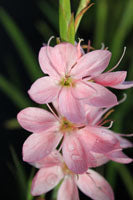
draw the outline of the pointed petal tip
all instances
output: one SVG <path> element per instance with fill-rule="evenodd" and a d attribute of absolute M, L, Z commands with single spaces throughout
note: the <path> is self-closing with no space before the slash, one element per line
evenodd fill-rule
<path fill-rule="evenodd" d="M 116 162 L 121 163 L 127 164 L 133 162 L 133 159 L 128 157 L 127 155 L 122 152 L 122 150 L 114 150 L 114 151 L 107 153 L 106 156 L 110 159 Z"/>
<path fill-rule="evenodd" d="M 95 200 L 114 200 L 114 194 L 112 189 L 108 182 L 99 174 L 93 170 L 89 169 L 86 174 L 79 175 L 79 179 L 77 180 L 77 184 L 80 190 L 86 195 L 90 197 Z"/>
<path fill-rule="evenodd" d="M 53 167 L 45 168 L 41 168 L 37 173 L 33 179 L 31 189 L 31 193 L 32 191 L 33 196 L 40 195 L 50 191 L 51 190 L 58 184 L 63 177 L 65 175 L 62 172 L 61 168 L 59 166 L 55 166 Z"/>
<path fill-rule="evenodd" d="M 95 95 L 88 99 L 88 104 L 94 106 L 103 108 L 108 107 L 110 107 L 118 104 L 117 98 L 116 95 L 109 90 L 103 86 L 99 84 L 93 82 L 89 82 L 88 85 L 89 86 L 94 88 L 96 92 Z M 87 104 L 87 101 L 86 102 Z"/>
<path fill-rule="evenodd" d="M 53 115 L 49 112 L 41 108 L 33 107 L 29 107 L 27 108 L 26 108 L 19 112 L 17 116 L 18 121 L 22 127 L 28 131 L 33 132 L 37 132 L 35 133 L 41 132 L 45 130 L 51 129 L 55 124 L 56 120 Z"/>
<path fill-rule="evenodd" d="M 43 104 L 51 102 L 55 100 L 58 95 L 59 92 L 61 88 L 62 87 L 58 85 L 56 80 L 55 80 L 49 76 L 44 76 L 46 77 L 42 77 L 38 79 L 32 84 L 30 90 L 29 88 L 28 93 L 31 99 L 36 102 L 40 104 Z"/>
<path fill-rule="evenodd" d="M 56 133 L 55 130 L 55 126 L 52 131 L 52 129 L 48 130 L 45 134 L 44 132 L 38 133 L 34 133 L 29 136 L 26 140 L 23 145 L 23 157 L 24 161 L 28 162 L 30 163 L 35 162 L 40 160 L 51 153 L 56 148 L 60 141 L 62 137 L 63 136 L 59 133 Z"/>

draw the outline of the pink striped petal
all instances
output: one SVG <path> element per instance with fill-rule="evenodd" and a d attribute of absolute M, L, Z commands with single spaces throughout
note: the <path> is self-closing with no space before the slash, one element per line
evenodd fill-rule
<path fill-rule="evenodd" d="M 106 68 L 108 65 L 110 60 L 111 54 L 109 51 L 105 50 L 96 50 L 91 52 L 90 52 L 82 56 L 77 62 L 77 63 L 73 69 L 72 68 L 71 74 L 77 78 L 82 78 L 86 76 L 96 76 L 103 72 Z"/>
<path fill-rule="evenodd" d="M 28 92 L 31 98 L 31 99 L 40 104 L 43 104 L 51 102 L 55 100 L 58 95 L 59 92 L 61 88 L 61 86 L 59 86 L 55 80 L 50 78 L 51 77 L 48 76 L 40 78 L 34 82 Z"/>
<path fill-rule="evenodd" d="M 90 197 L 94 200 L 114 200 L 114 195 L 111 186 L 109 184 L 101 175 L 94 171 L 90 169 L 89 169 L 86 174 L 79 175 L 79 178 L 77 180 L 77 184 L 80 190 L 85 194 Z"/>
<path fill-rule="evenodd" d="M 88 126 L 88 127 L 81 129 L 79 132 L 80 142 L 81 140 L 82 144 L 86 150 L 86 152 L 88 151 L 92 151 L 92 152 L 105 154 L 113 150 L 120 149 L 120 144 L 117 138 L 111 134 L 110 135 L 110 131 L 108 129 L 99 127 L 94 127 Z"/>
<path fill-rule="evenodd" d="M 51 113 L 43 109 L 33 107 L 29 107 L 29 108 L 24 109 L 18 113 L 17 117 L 18 121 L 23 128 L 29 131 L 34 132 L 40 132 L 48 129 L 54 126 L 57 120 L 55 118 Z"/>
<path fill-rule="evenodd" d="M 37 196 L 45 193 L 49 191 L 55 187 L 60 181 L 63 177 L 64 176 L 60 167 L 58 166 L 53 166 L 55 167 L 45 168 L 41 168 L 38 172 L 34 178 L 32 182 L 31 193 L 33 196 Z"/>
<path fill-rule="evenodd" d="M 72 89 L 70 88 L 62 88 L 62 89 L 59 96 L 59 109 L 62 115 L 63 116 L 64 116 L 69 120 L 75 123 L 82 123 L 85 119 L 85 115 L 83 107 L 80 101 L 74 98 L 72 94 Z"/>
<path fill-rule="evenodd" d="M 91 97 L 95 96 L 96 92 L 96 91 L 92 86 L 91 88 L 89 84 L 89 87 L 88 84 L 87 84 L 83 81 L 77 81 L 75 87 L 72 88 L 72 93 L 75 98 L 82 99 L 89 98 L 91 95 Z"/>
<path fill-rule="evenodd" d="M 107 163 L 109 161 L 109 157 L 108 159 L 105 155 L 99 153 L 91 152 L 91 153 L 95 159 L 96 161 L 96 167 L 98 167 L 102 165 Z"/>
<path fill-rule="evenodd" d="M 93 124 L 93 120 L 94 122 L 96 118 L 98 118 L 98 120 L 96 122 L 100 119 L 97 117 L 100 116 L 101 116 L 101 114 L 103 111 L 103 109 L 93 106 L 91 106 L 87 104 L 85 104 L 86 115 L 86 119 L 89 125 Z"/>
<path fill-rule="evenodd" d="M 24 141 L 23 148 L 23 160 L 30 163 L 41 160 L 44 157 L 51 153 L 56 147 L 59 143 L 62 137 L 63 136 L 59 133 L 55 131 L 55 127 L 47 132 L 42 132 L 37 134 L 35 133 L 29 136 L 25 142 Z"/>
<path fill-rule="evenodd" d="M 44 46 L 46 47 L 42 47 L 40 50 L 39 55 L 39 63 L 41 68 L 43 72 L 50 75 L 50 76 L 55 78 L 59 80 L 60 76 L 59 72 L 57 70 L 51 61 L 50 56 L 48 54 L 48 50 L 51 51 L 53 50 L 53 47 L 52 47 Z"/>
<path fill-rule="evenodd" d="M 77 47 L 69 43 L 64 43 L 66 42 L 62 43 L 61 43 L 55 46 L 52 50 L 51 52 L 50 50 L 50 59 L 54 66 L 55 64 L 56 68 L 62 75 L 67 74 L 73 65 L 77 63 L 76 62 L 78 58 L 78 52 Z"/>
<path fill-rule="evenodd" d="M 123 137 L 119 135 L 121 134 L 114 133 L 112 131 L 112 134 L 114 134 L 115 137 L 119 140 L 121 148 L 128 148 L 133 147 L 133 143 L 124 138 L 121 138 Z"/>
<path fill-rule="evenodd" d="M 132 88 L 133 86 L 133 81 L 124 81 L 123 83 L 113 86 L 112 87 L 116 89 L 125 89 Z"/>
<path fill-rule="evenodd" d="M 63 161 L 62 158 L 61 154 L 56 150 L 53 150 L 55 151 L 51 151 L 53 152 L 49 154 L 49 155 L 38 161 L 31 163 L 30 164 L 37 168 L 52 167 L 52 166 L 61 165 Z"/>
<path fill-rule="evenodd" d="M 126 71 L 119 71 L 117 72 L 108 72 L 101 74 L 98 76 L 93 78 L 93 79 L 95 82 L 104 86 L 109 86 L 111 87 L 117 85 L 121 83 L 125 80 L 127 73 Z"/>
<path fill-rule="evenodd" d="M 78 190 L 74 180 L 70 176 L 66 176 L 64 180 L 59 189 L 58 193 L 57 200 L 79 200 Z"/>
<path fill-rule="evenodd" d="M 113 151 L 106 154 L 107 158 L 108 158 L 116 162 L 128 164 L 126 163 L 129 163 L 133 161 L 133 159 L 132 159 L 127 156 L 120 150 L 116 151 Z"/>
<path fill-rule="evenodd" d="M 71 135 L 66 134 L 63 142 L 63 155 L 64 161 L 65 161 L 67 165 L 70 170 L 77 174 L 84 173 L 88 168 L 88 160 L 83 148 L 83 147 L 80 143 L 77 137 L 76 138 L 76 134 L 69 134 Z"/>
<path fill-rule="evenodd" d="M 118 104 L 116 96 L 106 88 L 101 85 L 91 82 L 88 82 L 88 86 L 89 86 L 95 89 L 96 92 L 94 96 L 91 97 L 90 95 L 90 98 L 88 100 L 88 104 L 93 106 L 100 107 L 108 107 L 113 106 Z"/>

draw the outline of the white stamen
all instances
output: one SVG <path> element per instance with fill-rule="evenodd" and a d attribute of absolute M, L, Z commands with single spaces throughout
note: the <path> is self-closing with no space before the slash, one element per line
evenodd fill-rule
<path fill-rule="evenodd" d="M 47 105 L 49 109 L 57 120 L 59 121 L 59 118 L 55 113 L 49 104 L 47 102 L 46 106 Z"/>
<path fill-rule="evenodd" d="M 46 49 L 47 47 L 46 52 L 48 57 L 51 64 L 53 68 L 60 77 L 60 75 L 58 71 L 57 71 L 55 66 L 50 57 L 50 49 L 49 48 L 51 40 L 55 37 L 53 36 L 52 35 L 48 41 L 47 45 Z"/>
<path fill-rule="evenodd" d="M 110 125 L 108 127 L 104 127 L 110 129 L 112 126 L 114 122 L 115 121 L 110 121 Z"/>
<path fill-rule="evenodd" d="M 93 120 L 92 125 L 97 124 L 98 126 L 99 122 L 99 121 L 104 114 L 112 108 L 115 106 L 111 106 L 111 107 L 103 109 L 103 110 L 104 111 L 100 112 L 99 113 L 95 119 Z M 119 104 L 123 103 L 126 99 L 127 98 L 127 94 L 125 93 L 123 93 L 123 98 L 118 102 Z M 101 122 L 101 121 L 100 120 L 100 122 Z"/>
<path fill-rule="evenodd" d="M 125 93 L 123 93 L 123 97 L 118 103 L 120 104 L 124 102 L 127 98 L 127 94 Z"/>
<path fill-rule="evenodd" d="M 84 40 L 85 39 L 81 38 L 82 39 L 78 38 L 80 44 L 83 40 L 84 42 Z"/>
<path fill-rule="evenodd" d="M 124 56 L 126 51 L 126 47 L 125 46 L 121 57 L 117 64 L 111 69 L 107 72 L 110 72 L 117 68 Z"/>
<path fill-rule="evenodd" d="M 55 36 L 51 36 L 48 41 L 47 45 L 49 46 L 51 41 Z"/>
<path fill-rule="evenodd" d="M 79 40 L 77 47 L 78 53 L 78 58 L 80 58 L 82 56 L 81 51 L 80 43 L 85 40 L 83 39 L 78 38 Z"/>
<path fill-rule="evenodd" d="M 101 43 L 101 50 L 104 50 L 105 48 L 105 44 L 103 43 Z"/>

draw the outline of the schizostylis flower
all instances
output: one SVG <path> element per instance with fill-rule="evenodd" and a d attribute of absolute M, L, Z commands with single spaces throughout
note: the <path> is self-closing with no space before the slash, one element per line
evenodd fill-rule
<path fill-rule="evenodd" d="M 133 82 L 125 82 L 126 75 L 126 71 L 108 72 L 102 73 L 107 67 L 109 63 L 111 56 L 111 52 L 107 50 L 96 50 L 83 54 L 80 47 L 80 41 L 78 45 L 74 45 L 67 43 L 61 43 L 53 47 L 49 46 L 49 45 L 42 47 L 39 53 L 39 60 L 40 66 L 43 72 L 49 75 L 36 80 L 33 84 L 28 92 L 31 98 L 36 102 L 42 104 L 48 103 L 57 100 L 59 105 L 59 109 L 62 115 L 66 117 L 69 120 L 75 123 L 78 123 L 85 120 L 84 109 L 84 105 L 82 100 L 87 99 L 87 103 L 90 105 L 100 107 L 108 107 L 118 104 L 117 99 L 115 95 L 105 87 L 110 87 L 122 89 L 125 89 L 133 86 Z"/>
<path fill-rule="evenodd" d="M 34 133 L 28 137 L 23 146 L 23 160 L 29 162 L 34 162 L 39 160 L 51 153 L 59 144 L 61 144 L 60 149 L 63 153 L 63 157 L 69 169 L 74 172 L 78 174 L 85 172 L 89 167 L 97 167 L 97 162 L 96 155 L 103 158 L 103 154 L 106 158 L 106 160 L 112 160 L 123 163 L 128 163 L 133 160 L 129 158 L 122 152 L 123 147 L 121 145 L 122 141 L 111 131 L 104 127 L 96 125 L 88 124 L 76 124 L 69 121 L 64 117 L 60 116 L 56 116 L 47 111 L 40 108 L 29 107 L 21 111 L 18 115 L 18 120 L 21 126 L 27 130 Z M 102 163 L 102 158 L 100 162 Z"/>
<path fill-rule="evenodd" d="M 61 154 L 58 153 L 58 151 L 53 151 L 51 154 L 41 160 L 37 162 L 31 163 L 33 165 L 39 169 L 32 182 L 31 192 L 33 196 L 35 196 L 40 195 L 49 191 L 54 188 L 57 184 L 61 182 L 57 195 L 57 200 L 79 200 L 78 188 L 86 195 L 94 200 L 114 200 L 114 195 L 112 189 L 106 180 L 99 174 L 93 170 L 92 169 L 88 169 L 85 173 L 78 175 L 69 170 L 62 158 Z"/>

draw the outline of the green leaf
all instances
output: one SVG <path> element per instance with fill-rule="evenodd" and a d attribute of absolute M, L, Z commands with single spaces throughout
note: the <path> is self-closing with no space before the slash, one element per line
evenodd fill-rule
<path fill-rule="evenodd" d="M 51 36 L 55 34 L 48 24 L 47 23 L 42 21 L 38 21 L 35 26 L 36 26 L 36 28 L 40 34 L 41 34 L 45 41 L 48 41 Z"/>
<path fill-rule="evenodd" d="M 7 33 L 12 40 L 12 41 L 18 52 L 23 62 L 25 67 L 26 67 L 27 72 L 28 72 L 31 79 L 32 80 L 34 81 L 35 80 L 39 77 L 42 76 L 42 73 L 37 62 L 37 58 L 35 57 L 34 53 L 29 45 L 27 41 L 24 37 L 24 36 L 16 24 L 13 20 L 1 6 L 0 9 L 0 21 L 4 27 L 7 32 Z"/>
<path fill-rule="evenodd" d="M 86 11 L 93 5 L 95 4 L 93 3 L 89 5 L 88 5 L 90 2 L 90 0 L 81 0 L 79 4 L 79 6 L 76 14 L 75 21 L 75 35 L 77 31 L 81 20 Z"/>
<path fill-rule="evenodd" d="M 90 0 L 80 0 L 80 1 L 76 14 L 76 18 L 82 10 L 86 7 L 87 7 L 87 6 L 90 2 Z"/>
<path fill-rule="evenodd" d="M 14 119 L 6 120 L 4 124 L 5 128 L 6 128 L 10 130 L 18 129 L 21 128 L 16 118 L 12 118 Z"/>
<path fill-rule="evenodd" d="M 119 176 L 120 176 L 122 180 L 125 185 L 127 191 L 131 198 L 132 200 L 133 196 L 133 179 L 131 175 L 129 170 L 128 169 L 125 165 L 113 162 L 112 162 L 108 164 L 107 173 L 106 179 L 107 177 L 107 179 L 110 183 L 113 188 L 115 188 L 116 180 L 116 175 L 119 174 Z"/>
<path fill-rule="evenodd" d="M 72 13 L 70 22 L 68 26 L 68 30 L 67 37 L 69 42 L 73 44 L 75 43 L 75 34 L 74 21 L 74 14 Z"/>
<path fill-rule="evenodd" d="M 59 0 L 59 25 L 60 37 L 62 41 L 71 42 L 68 39 L 68 27 L 69 27 L 72 20 L 71 17 L 72 19 L 71 15 L 71 11 L 70 0 Z"/>
<path fill-rule="evenodd" d="M 15 167 L 13 165 L 10 169 L 12 170 L 12 172 L 15 176 L 16 180 L 17 180 L 20 192 L 20 198 L 23 199 L 21 200 L 26 199 L 26 191 L 27 185 L 25 172 L 22 164 L 19 160 L 15 151 L 13 147 L 10 147 L 10 149 L 12 157 Z"/>
<path fill-rule="evenodd" d="M 62 179 L 57 186 L 56 186 L 52 192 L 52 200 L 57 200 L 57 194 L 60 187 L 63 181 Z"/>
<path fill-rule="evenodd" d="M 23 81 L 22 81 L 23 79 L 21 73 L 19 73 L 19 68 L 17 68 L 17 65 L 15 61 L 16 61 L 13 56 L 12 54 L 11 56 L 11 52 L 5 56 L 9 57 L 7 58 L 9 59 L 4 59 L 5 67 L 6 67 L 7 75 L 12 83 L 15 85 L 17 85 L 17 87 L 22 88 L 23 88 Z"/>
<path fill-rule="evenodd" d="M 115 163 L 114 162 L 114 166 L 117 171 L 118 172 L 120 176 L 123 181 L 123 182 L 125 185 L 127 191 L 131 198 L 132 200 L 133 198 L 133 178 L 130 172 L 126 166 L 121 164 Z"/>
<path fill-rule="evenodd" d="M 31 194 L 31 186 L 33 177 L 35 173 L 35 168 L 32 168 L 29 178 L 27 184 L 27 190 L 25 192 L 26 194 L 26 200 L 33 200 L 34 198 Z M 27 191 L 27 194 L 26 192 Z"/>
<path fill-rule="evenodd" d="M 132 99 L 133 89 L 131 88 L 126 91 L 127 97 L 126 101 L 121 104 L 120 107 L 121 105 L 120 109 L 118 109 L 116 108 L 115 112 L 113 114 L 113 118 L 115 121 L 114 125 L 113 126 L 113 130 L 119 133 L 120 133 L 123 128 L 124 124 L 124 120 L 125 114 L 130 112 L 132 104 Z M 128 80 L 132 80 L 133 70 L 133 59 L 132 61 L 129 68 L 128 73 Z"/>
<path fill-rule="evenodd" d="M 0 75 L 0 90 L 2 90 L 12 101 L 17 107 L 21 109 L 25 107 L 30 106 L 33 104 L 29 102 L 31 101 L 27 99 L 19 89 L 4 77 L 5 76 Z"/>
<path fill-rule="evenodd" d="M 112 41 L 112 45 L 111 50 L 113 54 L 112 61 L 111 59 L 111 64 L 114 64 L 118 58 L 120 54 L 121 50 L 122 49 L 124 45 L 125 39 L 127 36 L 130 30 L 132 29 L 133 25 L 133 1 L 131 0 L 127 0 L 125 4 L 127 5 L 123 8 L 123 16 L 122 16 L 118 27 L 117 28 L 116 32 L 114 33 L 114 37 Z"/>
<path fill-rule="evenodd" d="M 52 6 L 50 5 L 48 1 L 40 1 L 37 3 L 39 8 L 40 8 L 41 11 L 47 19 L 48 21 L 49 22 L 50 22 L 54 29 L 58 32 L 58 13 L 56 9 Z"/>
<path fill-rule="evenodd" d="M 101 43 L 105 41 L 106 28 L 107 19 L 108 9 L 108 4 L 107 0 L 98 0 L 96 4 L 96 18 L 95 33 L 94 46 L 97 47 L 100 45 L 101 45 Z"/>
<path fill-rule="evenodd" d="M 114 167 L 114 163 L 113 162 L 109 162 L 107 165 L 106 173 L 106 177 L 107 181 L 111 184 L 112 188 L 115 188 L 117 175 L 116 169 Z"/>

